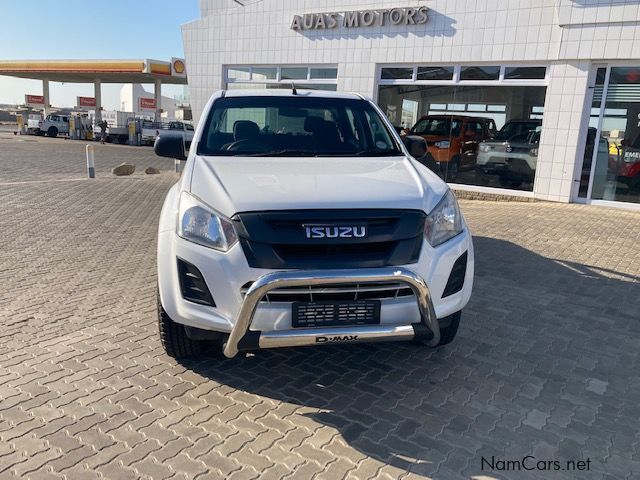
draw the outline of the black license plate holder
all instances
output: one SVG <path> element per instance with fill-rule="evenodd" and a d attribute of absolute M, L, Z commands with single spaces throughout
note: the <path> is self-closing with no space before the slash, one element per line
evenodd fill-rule
<path fill-rule="evenodd" d="M 292 307 L 292 328 L 301 328 L 332 327 L 362 325 L 375 325 L 380 324 L 380 310 L 381 304 L 380 300 L 334 301 L 326 300 L 328 301 L 305 302 L 293 302 Z"/>

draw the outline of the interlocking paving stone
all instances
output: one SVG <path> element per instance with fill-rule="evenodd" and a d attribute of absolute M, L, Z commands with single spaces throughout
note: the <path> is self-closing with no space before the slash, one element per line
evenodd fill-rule
<path fill-rule="evenodd" d="M 163 354 L 158 339 L 155 312 L 155 248 L 157 220 L 164 194 L 177 178 L 171 161 L 154 157 L 150 149 L 96 145 L 97 180 L 84 179 L 84 143 L 59 140 L 0 137 L 0 400 L 0 478 L 114 479 L 319 478 L 468 478 L 631 479 L 640 471 L 640 360 L 640 214 L 621 210 L 547 203 L 460 202 L 475 237 L 476 271 L 474 294 L 464 314 L 458 338 L 448 347 L 433 351 L 413 344 L 387 344 L 265 351 L 228 361 L 212 356 L 179 364 Z M 482 470 L 481 458 L 516 460 L 530 454 L 545 460 L 591 459 L 590 472 L 507 472 Z M 107 172 L 124 160 L 161 169 L 160 175 L 115 179 Z"/>

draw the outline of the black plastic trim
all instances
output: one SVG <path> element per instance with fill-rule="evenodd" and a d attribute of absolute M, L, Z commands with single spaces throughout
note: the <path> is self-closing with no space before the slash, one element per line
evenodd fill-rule
<path fill-rule="evenodd" d="M 414 331 L 414 340 L 423 341 L 429 341 L 433 339 L 434 333 L 425 325 L 421 323 L 413 323 L 412 327 Z"/>
<path fill-rule="evenodd" d="M 466 250 L 456 261 L 453 266 L 442 296 L 444 298 L 452 295 L 462 290 L 466 274 L 468 256 L 468 252 Z"/>
<path fill-rule="evenodd" d="M 178 258 L 177 261 L 178 274 L 181 292 L 184 299 L 191 302 L 208 306 L 215 307 L 216 305 L 203 277 L 198 268 L 188 262 Z"/>
<path fill-rule="evenodd" d="M 261 335 L 261 331 L 248 330 L 238 343 L 238 351 L 251 351 L 259 349 L 259 340 Z"/>
<path fill-rule="evenodd" d="M 226 334 L 221 332 L 209 330 L 200 329 L 195 327 L 187 326 L 185 324 L 184 328 L 188 338 L 192 340 L 201 341 L 209 341 L 213 340 L 217 341 L 222 339 Z"/>

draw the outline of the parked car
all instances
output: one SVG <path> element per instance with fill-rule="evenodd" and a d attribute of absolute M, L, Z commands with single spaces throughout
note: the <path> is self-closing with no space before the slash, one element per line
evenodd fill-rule
<path fill-rule="evenodd" d="M 522 144 L 522 135 L 541 130 L 542 121 L 535 119 L 533 120 L 510 120 L 496 133 L 492 139 L 484 141 L 479 145 L 476 165 L 476 169 L 479 173 L 488 174 L 500 174 L 504 170 L 507 158 L 511 157 L 512 147 L 509 142 L 515 137 L 519 137 Z"/>
<path fill-rule="evenodd" d="M 182 137 L 187 147 L 190 145 L 194 135 L 194 129 L 193 125 L 180 121 L 171 121 L 157 122 L 146 120 L 141 121 L 141 142 L 147 144 L 153 144 L 158 137 L 164 134 L 178 135 Z"/>
<path fill-rule="evenodd" d="M 55 137 L 61 134 L 69 135 L 69 115 L 53 114 L 48 114 L 45 118 L 41 123 L 39 128 L 42 133 L 50 137 Z"/>
<path fill-rule="evenodd" d="M 513 137 L 505 143 L 504 150 L 505 148 L 503 169 L 497 172 L 499 176 L 499 181 L 502 186 L 510 188 L 516 188 L 520 187 L 522 183 L 533 183 L 535 175 L 540 137 L 540 131 L 533 130 Z"/>
<path fill-rule="evenodd" d="M 105 141 L 108 143 L 113 143 L 126 144 L 129 140 L 129 122 L 135 120 L 135 112 L 117 111 L 102 111 L 101 116 L 102 120 L 107 122 L 106 136 Z M 93 129 L 94 137 L 97 141 L 101 139 L 101 130 L 100 126 L 96 124 Z"/>
<path fill-rule="evenodd" d="M 155 141 L 155 152 L 161 156 L 187 160 L 181 179 L 168 191 L 160 217 L 158 236 L 158 318 L 161 342 L 168 355 L 178 358 L 198 355 L 204 341 L 217 342 L 227 357 L 262 348 L 384 341 L 416 340 L 432 347 L 451 343 L 458 329 L 462 311 L 471 296 L 474 267 L 473 242 L 454 195 L 443 180 L 412 157 L 426 154 L 425 139 L 409 135 L 406 147 L 378 106 L 358 94 L 292 90 L 234 90 L 215 93 L 205 108 L 188 155 L 179 136 L 161 136 Z"/>
<path fill-rule="evenodd" d="M 537 166 L 540 137 L 540 130 L 531 130 L 530 132 L 513 137 L 506 143 L 503 169 L 497 172 L 499 179 L 501 185 L 510 188 L 518 188 L 523 183 L 533 183 Z M 585 157 L 588 161 L 583 161 L 583 171 L 580 182 L 583 182 L 585 178 L 588 187 L 588 184 L 591 160 L 595 143 L 596 129 L 589 127 L 585 147 Z M 601 137 L 599 141 L 598 152 L 606 157 L 609 146 L 607 140 Z M 585 177 L 585 165 L 587 168 Z"/>
<path fill-rule="evenodd" d="M 444 173 L 447 181 L 455 181 L 460 170 L 473 168 L 476 162 L 478 146 L 482 141 L 492 137 L 496 131 L 495 121 L 489 118 L 454 115 L 428 115 L 419 119 L 417 123 L 409 130 L 408 135 L 419 135 L 426 140 L 428 147 L 428 155 L 425 161 L 429 167 L 432 160 L 438 170 Z"/>

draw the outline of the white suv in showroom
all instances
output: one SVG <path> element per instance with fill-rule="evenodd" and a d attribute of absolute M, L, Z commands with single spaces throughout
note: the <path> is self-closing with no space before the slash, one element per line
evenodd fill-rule
<path fill-rule="evenodd" d="M 157 155 L 187 160 L 180 180 L 168 191 L 160 217 L 158 237 L 158 317 L 161 341 L 168 355 L 179 358 L 197 355 L 205 344 L 217 343 L 227 357 L 262 348 L 381 341 L 415 340 L 432 347 L 452 342 L 472 290 L 474 263 L 472 239 L 453 193 L 439 177 L 414 159 L 427 153 L 423 138 L 406 136 L 404 144 L 379 108 L 371 101 L 357 94 L 292 90 L 221 91 L 214 94 L 206 107 L 187 156 L 181 137 L 161 136 L 154 143 Z"/>

